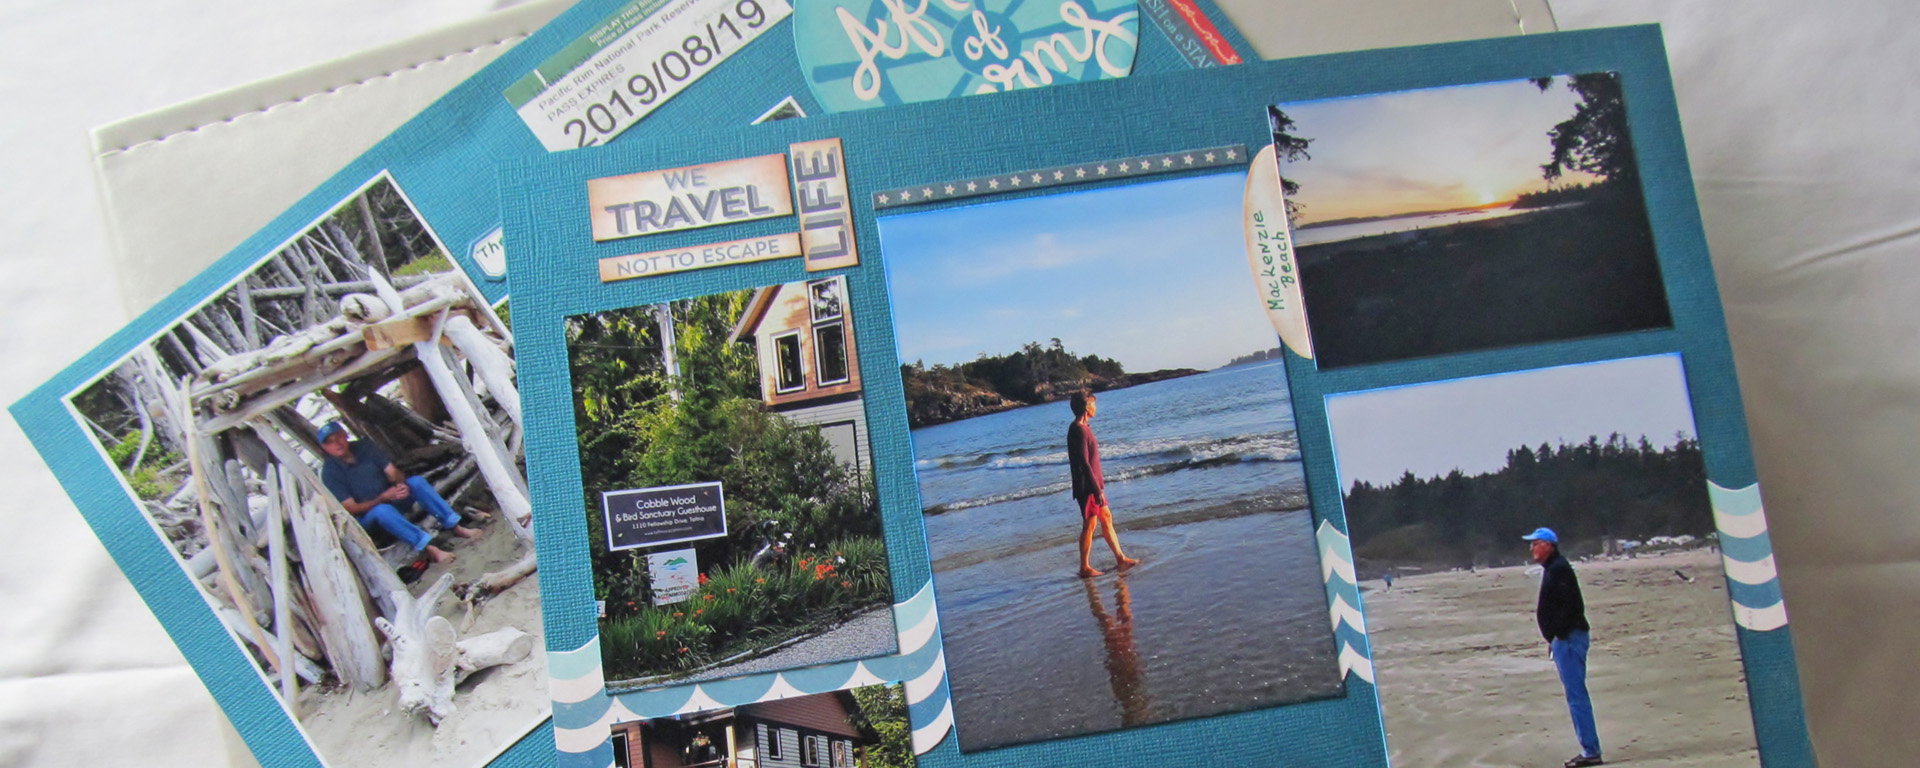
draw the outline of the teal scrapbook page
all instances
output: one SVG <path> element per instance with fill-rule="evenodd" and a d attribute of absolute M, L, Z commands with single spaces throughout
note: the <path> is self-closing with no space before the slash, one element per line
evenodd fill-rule
<path fill-rule="evenodd" d="M 565 766 L 1068 766 L 1130 757 L 1206 765 L 1677 764 L 1812 766 L 1792 643 L 1658 29 L 1637 27 L 1319 57 L 920 103 L 590 149 L 503 167 L 503 198 L 558 759 Z M 982 8 L 974 31 L 1031 28 L 1018 9 Z"/>
<path fill-rule="evenodd" d="M 524 413 L 495 177 L 496 163 L 619 140 L 631 143 L 867 107 L 1236 63 L 1249 46 L 1208 1 L 1100 2 L 874 4 L 773 0 L 587 0 L 520 43 L 335 175 L 197 277 L 11 408 L 15 418 L 261 762 L 272 765 L 546 765 L 553 755 L 534 515 L 526 474 Z M 878 86 L 872 104 L 832 101 L 842 70 L 864 70 Z M 867 574 L 859 606 L 891 600 L 883 575 Z M 760 208 L 762 199 L 711 200 L 702 217 Z M 802 33 L 800 18 L 845 18 L 836 28 Z"/>

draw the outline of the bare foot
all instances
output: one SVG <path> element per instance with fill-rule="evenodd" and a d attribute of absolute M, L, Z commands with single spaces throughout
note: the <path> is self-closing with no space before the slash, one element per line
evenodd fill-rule
<path fill-rule="evenodd" d="M 423 551 L 432 562 L 438 564 L 442 564 L 449 563 L 455 560 L 455 555 L 444 551 L 435 546 L 429 545 Z"/>
<path fill-rule="evenodd" d="M 1126 558 L 1124 557 L 1119 559 L 1118 570 L 1125 571 L 1139 564 L 1140 560 L 1133 558 Z"/>
<path fill-rule="evenodd" d="M 459 526 L 455 526 L 451 532 L 456 536 L 466 539 L 476 539 L 481 537 L 485 534 L 481 530 Z"/>
<path fill-rule="evenodd" d="M 1096 576 L 1103 575 L 1102 571 L 1093 568 L 1089 566 L 1082 566 L 1078 574 L 1080 578 L 1091 578 Z"/>

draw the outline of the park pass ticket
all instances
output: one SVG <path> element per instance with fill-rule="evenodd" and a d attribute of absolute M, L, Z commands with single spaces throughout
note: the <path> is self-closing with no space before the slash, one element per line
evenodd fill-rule
<path fill-rule="evenodd" d="M 503 95 L 549 152 L 597 145 L 619 135 L 792 13 L 787 0 L 634 0 L 505 90 Z"/>

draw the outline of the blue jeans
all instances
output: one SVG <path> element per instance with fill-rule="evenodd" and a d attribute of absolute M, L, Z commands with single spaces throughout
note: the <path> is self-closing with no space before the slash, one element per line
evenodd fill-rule
<path fill-rule="evenodd" d="M 1587 662 L 1590 640 L 1589 631 L 1575 629 L 1564 639 L 1552 640 L 1550 645 L 1554 662 L 1565 691 L 1567 703 L 1582 754 L 1589 757 L 1599 757 L 1601 752 L 1591 701 L 1586 685 Z"/>
<path fill-rule="evenodd" d="M 391 503 L 381 503 L 356 518 L 368 530 L 381 530 L 410 545 L 414 551 L 421 551 L 431 542 L 432 536 L 411 522 Z M 461 518 L 422 476 L 407 477 L 406 484 L 411 493 L 411 499 L 421 505 L 448 530 L 457 526 Z"/>

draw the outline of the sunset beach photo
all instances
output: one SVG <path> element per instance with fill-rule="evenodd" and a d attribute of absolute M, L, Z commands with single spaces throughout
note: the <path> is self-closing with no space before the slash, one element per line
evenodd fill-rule
<path fill-rule="evenodd" d="M 957 732 L 964 752 L 1269 707 L 1342 694 L 1285 371 L 1247 269 L 1240 225 L 1243 175 L 1198 176 L 883 217 L 880 225 Z"/>
<path fill-rule="evenodd" d="M 1320 367 L 1328 368 L 1669 327 L 1671 321 L 1643 198 L 1618 75 L 1603 72 L 1278 105 L 1269 115 L 1281 161 L 1307 313 Z"/>

